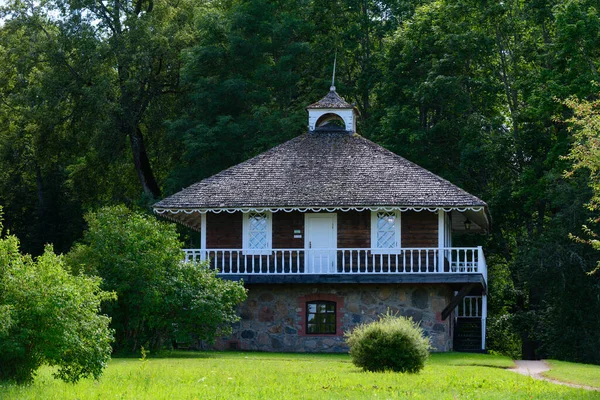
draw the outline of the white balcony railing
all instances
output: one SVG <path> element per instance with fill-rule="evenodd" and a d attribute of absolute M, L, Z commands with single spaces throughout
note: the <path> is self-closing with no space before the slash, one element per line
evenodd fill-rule
<path fill-rule="evenodd" d="M 480 274 L 487 278 L 487 268 L 481 247 L 454 247 L 450 248 L 405 248 L 388 250 L 364 248 L 300 249 L 275 249 L 255 250 L 233 249 L 184 249 L 185 261 L 202 261 L 210 258 L 211 267 L 218 270 L 220 274 L 251 274 L 255 275 L 294 274 L 376 274 L 380 273 L 395 274 L 419 273 Z"/>
<path fill-rule="evenodd" d="M 483 296 L 465 296 L 459 304 L 457 310 L 457 317 L 464 318 L 481 318 L 483 311 Z"/>

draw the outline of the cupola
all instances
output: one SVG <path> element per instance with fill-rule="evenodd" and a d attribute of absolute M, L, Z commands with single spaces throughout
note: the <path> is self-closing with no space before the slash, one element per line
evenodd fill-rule
<path fill-rule="evenodd" d="M 358 112 L 354 106 L 347 102 L 337 94 L 335 86 L 332 85 L 328 94 L 317 102 L 310 105 L 306 108 L 308 112 L 309 121 L 309 132 L 328 131 L 335 131 L 344 130 L 351 133 L 356 133 L 356 119 Z"/>

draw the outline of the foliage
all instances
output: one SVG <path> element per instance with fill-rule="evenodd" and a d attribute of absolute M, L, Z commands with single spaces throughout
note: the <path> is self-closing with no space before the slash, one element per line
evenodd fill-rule
<path fill-rule="evenodd" d="M 136 3 L 117 1 L 108 2 L 59 0 L 40 2 L 6 1 L 0 9 L 3 23 L 0 27 L 0 98 L 0 202 L 6 205 L 9 224 L 24 242 L 24 248 L 36 255 L 42 252 L 44 243 L 53 242 L 59 251 L 66 252 L 82 232 L 84 225 L 82 215 L 87 210 L 118 203 L 147 203 L 161 193 L 158 181 L 165 178 L 179 152 L 176 144 L 166 137 L 165 120 L 173 111 L 175 96 L 180 90 L 181 53 L 194 39 L 193 22 L 196 2 L 140 1 Z"/>
<path fill-rule="evenodd" d="M 487 318 L 486 346 L 492 353 L 497 354 L 505 355 L 513 359 L 521 359 L 521 339 L 517 333 L 514 324 L 514 317 L 509 314 L 505 314 L 498 317 Z"/>
<path fill-rule="evenodd" d="M 395 373 L 362 373 L 351 363 L 349 355 L 319 354 L 291 354 L 234 352 L 218 353 L 175 352 L 162 358 L 149 358 L 145 366 L 137 358 L 119 359 L 114 357 L 100 382 L 83 381 L 74 386 L 48 379 L 49 370 L 43 370 L 33 385 L 27 387 L 0 386 L 0 397 L 10 399 L 59 398 L 63 399 L 120 397 L 141 399 L 198 398 L 225 399 L 251 399 L 262 398 L 295 399 L 301 398 L 320 399 L 342 398 L 347 399 L 379 398 L 394 399 L 414 398 L 419 399 L 460 399 L 464 398 L 499 399 L 521 399 L 525 398 L 544 399 L 569 398 L 596 399 L 597 393 L 536 380 L 506 370 L 514 365 L 507 357 L 460 353 L 432 354 L 424 369 L 418 376 L 400 377 Z"/>
<path fill-rule="evenodd" d="M 65 268 L 63 258 L 54 254 L 52 247 L 48 246 L 43 254 L 36 259 L 19 253 L 19 240 L 13 235 L 0 237 L 0 380 L 13 380 L 19 383 L 32 381 L 36 372 L 42 364 L 57 366 L 54 376 L 68 382 L 77 382 L 80 378 L 90 377 L 99 378 L 110 358 L 111 350 L 112 332 L 109 328 L 110 318 L 99 314 L 101 302 L 115 297 L 110 293 L 100 290 L 100 278 L 72 275 Z"/>
<path fill-rule="evenodd" d="M 489 319 L 499 322 L 509 314 L 512 323 L 502 325 L 521 341 L 523 357 L 551 357 L 600 363 L 598 353 L 592 350 L 600 335 L 593 323 L 600 305 L 600 277 L 587 275 L 600 260 L 597 241 L 596 211 L 585 207 L 597 204 L 596 111 L 598 71 L 600 67 L 600 16 L 596 0 L 507 0 L 500 2 L 465 0 L 377 1 L 372 0 L 298 1 L 235 0 L 204 2 L 62 0 L 38 2 L 4 1 L 0 41 L 0 203 L 5 204 L 7 226 L 20 237 L 25 252 L 41 255 L 44 243 L 53 243 L 57 251 L 65 253 L 83 232 L 85 210 L 121 203 L 145 205 L 158 194 L 168 194 L 263 151 L 303 132 L 306 123 L 305 106 L 319 99 L 329 88 L 333 55 L 337 53 L 336 88 L 361 111 L 359 133 L 455 183 L 488 203 L 493 223 L 489 237 L 455 236 L 455 245 L 480 245 L 483 239 L 490 270 Z M 502 351 L 499 339 L 489 343 Z"/>
<path fill-rule="evenodd" d="M 572 169 L 564 173 L 566 177 L 572 177 L 576 171 L 585 170 L 589 173 L 588 185 L 592 191 L 592 197 L 587 206 L 591 211 L 597 211 L 600 207 L 600 113 L 598 108 L 600 104 L 600 100 L 580 100 L 575 97 L 570 97 L 562 103 L 571 109 L 574 115 L 565 122 L 570 124 L 568 129 L 572 134 L 573 144 L 566 158 L 573 162 Z M 590 239 L 583 239 L 578 236 L 572 236 L 575 240 L 588 244 L 597 251 L 600 251 L 600 236 L 592 229 L 584 224 L 583 231 Z M 591 274 L 600 272 L 600 260 L 594 270 L 590 271 Z M 600 217 L 596 216 L 590 221 L 594 224 L 600 223 Z"/>
<path fill-rule="evenodd" d="M 515 325 L 515 316 L 512 312 L 516 306 L 515 302 L 518 294 L 514 286 L 514 282 L 511 277 L 510 264 L 505 261 L 501 256 L 492 254 L 487 258 L 488 266 L 488 289 L 491 294 L 488 298 L 488 309 L 493 310 L 493 314 L 489 315 L 487 319 L 487 336 L 486 345 L 487 349 L 495 353 L 505 355 L 515 359 L 521 359 L 521 338 Z"/>
<path fill-rule="evenodd" d="M 591 81 L 596 79 L 600 59 L 597 30 L 599 19 L 593 3 L 585 1 L 556 2 L 552 1 L 529 2 L 514 0 L 491 4 L 464 0 L 425 2 L 417 6 L 408 23 L 401 24 L 389 40 L 384 62 L 384 79 L 376 92 L 380 107 L 377 140 L 397 152 L 443 176 L 487 201 L 492 215 L 492 231 L 486 250 L 491 272 L 498 266 L 509 274 L 501 274 L 502 284 L 490 286 L 490 319 L 500 321 L 507 315 L 514 315 L 511 330 L 521 338 L 523 356 L 527 358 L 559 353 L 572 360 L 599 361 L 589 347 L 600 337 L 591 331 L 587 316 L 596 314 L 599 287 L 597 279 L 584 279 L 582 267 L 599 259 L 577 243 L 570 242 L 569 233 L 576 232 L 586 220 L 586 213 L 576 209 L 589 201 L 588 177 L 580 177 L 573 182 L 565 182 L 562 172 L 570 166 L 562 156 L 568 153 L 572 134 L 559 117 L 565 109 L 551 97 L 562 99 L 574 94 L 583 98 L 595 92 Z M 563 330 L 567 306 L 580 323 L 569 324 L 573 329 Z M 586 293 L 594 301 L 584 302 L 583 296 L 567 296 L 567 288 L 576 293 Z M 456 237 L 456 245 L 473 244 L 473 238 Z M 585 329 L 586 335 L 576 334 L 580 327 Z"/>
<path fill-rule="evenodd" d="M 180 164 L 170 178 L 169 189 L 176 190 L 242 161 L 299 134 L 305 124 L 304 100 L 301 81 L 309 53 L 308 39 L 313 24 L 302 19 L 303 2 L 283 1 L 277 4 L 264 0 L 235 1 L 226 6 L 213 7 L 199 16 L 197 23 L 200 36 L 197 44 L 186 54 L 181 80 L 190 88 L 187 97 L 181 97 L 182 111 L 170 125 L 170 134 L 184 145 L 184 153 Z"/>
<path fill-rule="evenodd" d="M 429 355 L 430 344 L 429 339 L 425 338 L 422 328 L 410 318 L 391 315 L 388 310 L 387 315 L 382 315 L 378 321 L 360 325 L 345 334 L 353 364 L 365 370 L 374 372 L 390 370 L 397 372 L 403 372 L 416 373 L 422 370 Z"/>
<path fill-rule="evenodd" d="M 3 72 L 0 82 L 0 193 L 0 202 L 4 204 L 7 215 L 7 225 L 20 237 L 24 251 L 37 255 L 41 254 L 45 243 L 52 242 L 58 251 L 66 251 L 71 245 L 81 222 L 79 198 L 65 183 L 67 172 L 63 166 L 81 155 L 80 150 L 85 148 L 83 137 L 72 135 L 70 130 L 82 131 L 79 118 L 95 122 L 101 115 L 101 107 L 91 100 L 77 109 L 74 104 L 86 89 L 70 79 L 70 75 L 62 69 L 63 62 L 54 39 L 57 33 L 39 14 L 33 13 L 26 24 L 23 19 L 12 19 L 0 26 L 0 67 Z M 96 124 L 88 121 L 87 128 L 94 129 Z M 89 74 L 98 72 L 92 66 Z M 91 118 L 92 108 L 96 118 Z M 97 65 L 94 59 L 89 65 Z M 96 91 L 89 91 L 90 97 Z"/>
<path fill-rule="evenodd" d="M 112 326 L 116 332 L 115 350 L 136 352 L 142 346 L 152 350 L 168 346 L 178 338 L 210 340 L 218 333 L 225 334 L 229 331 L 231 323 L 238 320 L 235 310 L 236 305 L 245 299 L 245 290 L 242 283 L 221 280 L 205 264 L 183 263 L 180 243 L 174 224 L 158 221 L 155 217 L 131 211 L 124 206 L 104 207 L 86 217 L 89 226 L 81 243 L 75 246 L 66 258 L 73 269 L 103 278 L 102 288 L 118 293 L 118 301 L 105 306 L 104 311 L 112 317 Z"/>

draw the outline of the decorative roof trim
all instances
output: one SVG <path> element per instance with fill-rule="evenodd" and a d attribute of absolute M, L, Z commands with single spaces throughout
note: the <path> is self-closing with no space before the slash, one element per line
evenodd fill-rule
<path fill-rule="evenodd" d="M 346 212 L 351 211 L 394 211 L 398 210 L 402 212 L 409 211 L 414 211 L 418 212 L 425 211 L 436 212 L 442 210 L 446 212 L 456 211 L 461 212 L 470 211 L 479 212 L 484 210 L 485 206 L 468 206 L 464 207 L 460 206 L 444 207 L 428 207 L 406 206 L 351 206 L 347 207 L 342 206 L 338 207 L 254 207 L 232 208 L 198 208 L 182 209 L 160 208 L 154 208 L 154 212 L 158 214 L 177 214 L 181 213 L 190 214 L 194 213 L 205 214 L 209 212 L 218 213 L 225 212 L 230 213 L 241 212 L 245 213 L 252 212 L 280 212 L 278 211 L 289 212 L 297 211 L 304 212 L 318 212 L 325 211 L 329 212 L 338 211 Z"/>
<path fill-rule="evenodd" d="M 200 231 L 200 228 L 191 224 L 179 220 L 172 215 L 167 214 L 165 213 L 161 213 L 161 217 L 165 218 L 175 223 L 177 223 L 187 227 L 195 231 Z"/>

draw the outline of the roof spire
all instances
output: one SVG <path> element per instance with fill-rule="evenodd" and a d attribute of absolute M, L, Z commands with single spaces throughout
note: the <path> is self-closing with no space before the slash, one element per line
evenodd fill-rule
<path fill-rule="evenodd" d="M 330 91 L 336 91 L 335 84 L 335 76 L 336 64 L 337 54 L 337 50 L 336 50 L 334 58 L 333 72 L 332 77 L 332 81 L 330 89 Z"/>

